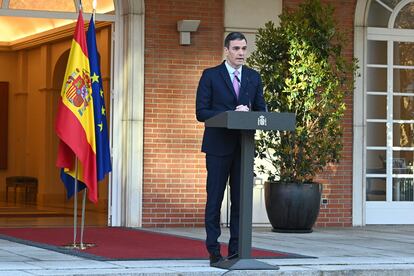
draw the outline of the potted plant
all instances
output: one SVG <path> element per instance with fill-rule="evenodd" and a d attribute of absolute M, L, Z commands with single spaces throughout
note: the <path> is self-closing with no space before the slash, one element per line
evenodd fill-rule
<path fill-rule="evenodd" d="M 343 54 L 345 42 L 335 23 L 331 6 L 323 4 L 318 0 L 305 0 L 296 10 L 284 12 L 280 17 L 280 26 L 276 27 L 271 21 L 258 31 L 256 38 L 256 49 L 248 59 L 248 64 L 260 72 L 263 81 L 264 95 L 269 111 L 280 112 L 292 112 L 296 114 L 296 128 L 294 132 L 271 131 L 258 133 L 256 144 L 256 155 L 268 165 L 258 165 L 259 172 L 268 174 L 268 181 L 265 186 L 265 198 L 268 215 L 274 231 L 291 232 L 311 232 L 319 213 L 322 185 L 314 182 L 314 178 L 330 163 L 339 162 L 343 145 L 343 131 L 341 123 L 346 107 L 344 100 L 353 87 L 353 79 L 356 68 L 354 60 L 346 59 Z"/>

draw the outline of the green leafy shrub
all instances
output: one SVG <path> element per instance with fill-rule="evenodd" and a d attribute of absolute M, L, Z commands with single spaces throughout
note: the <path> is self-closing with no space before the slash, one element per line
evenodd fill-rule
<path fill-rule="evenodd" d="M 276 27 L 272 22 L 266 23 L 264 27 L 259 29 L 256 39 L 256 49 L 247 61 L 249 65 L 259 71 L 262 77 L 264 88 L 264 94 L 269 111 L 280 112 L 292 112 L 296 114 L 296 130 L 292 132 L 271 131 L 259 133 L 256 143 L 256 152 L 258 157 L 269 162 L 270 166 L 259 165 L 259 171 L 268 175 L 270 181 L 278 180 L 283 183 L 296 182 L 300 183 L 311 182 L 316 174 L 322 171 L 328 163 L 339 162 L 343 144 L 343 129 L 341 123 L 346 108 L 345 99 L 347 93 L 353 90 L 353 79 L 356 69 L 355 60 L 345 59 L 343 51 L 345 41 L 334 20 L 333 10 L 331 6 L 323 4 L 318 0 L 305 0 L 296 10 L 283 13 L 280 17 L 280 26 Z"/>

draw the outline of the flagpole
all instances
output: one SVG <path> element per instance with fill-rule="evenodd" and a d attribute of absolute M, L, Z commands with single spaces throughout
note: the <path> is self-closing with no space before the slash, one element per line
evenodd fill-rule
<path fill-rule="evenodd" d="M 81 225 L 80 242 L 79 247 L 82 251 L 83 250 L 89 247 L 95 246 L 95 244 L 91 244 L 89 243 L 85 244 L 83 243 L 84 229 L 85 220 L 86 198 L 86 193 L 87 188 L 85 188 L 83 192 L 82 209 Z M 93 21 L 95 18 L 96 4 L 96 0 L 93 0 Z M 81 2 L 80 0 L 80 3 L 82 6 Z"/>
<path fill-rule="evenodd" d="M 76 201 L 76 208 L 77 206 L 77 195 L 78 191 L 77 186 L 77 169 L 76 171 L 75 186 L 75 190 L 74 197 Z M 79 0 L 79 12 L 83 12 L 82 7 L 82 0 Z M 82 217 L 84 212 L 84 211 L 82 208 Z M 81 243 L 80 245 L 80 249 L 82 249 Z M 82 235 L 83 235 L 81 231 L 81 237 L 82 239 Z M 86 190 L 86 189 L 87 188 L 83 189 Z M 77 214 L 77 211 L 76 212 Z M 83 217 L 82 218 L 83 220 Z"/>
<path fill-rule="evenodd" d="M 74 197 L 73 195 L 74 200 L 74 204 L 73 219 L 73 242 L 72 244 L 64 245 L 65 248 L 76 249 L 80 248 L 78 244 L 76 243 L 77 237 L 77 200 L 78 180 L 78 159 L 79 158 L 75 157 L 75 168 L 74 187 Z"/>
<path fill-rule="evenodd" d="M 95 24 L 95 18 L 96 10 L 97 0 L 93 0 L 92 2 L 93 12 L 92 17 L 93 15 L 93 21 Z"/>
<path fill-rule="evenodd" d="M 73 237 L 74 235 L 72 248 L 78 248 L 78 246 L 76 242 L 77 236 L 77 202 L 78 182 L 78 158 L 76 155 L 75 162 L 75 169 L 74 188 L 74 232 Z M 83 1 L 79 0 L 79 12 L 82 12 L 82 2 Z"/>
<path fill-rule="evenodd" d="M 80 239 L 80 249 L 86 249 L 86 247 L 83 242 L 84 227 L 85 217 L 85 213 L 86 195 L 86 189 L 87 191 L 86 187 L 83 192 L 82 212 L 81 228 Z"/>
<path fill-rule="evenodd" d="M 74 189 L 74 235 L 73 244 L 73 248 L 77 248 L 76 240 L 77 236 L 77 203 L 78 177 L 78 159 L 76 156 L 75 163 L 75 170 Z"/>

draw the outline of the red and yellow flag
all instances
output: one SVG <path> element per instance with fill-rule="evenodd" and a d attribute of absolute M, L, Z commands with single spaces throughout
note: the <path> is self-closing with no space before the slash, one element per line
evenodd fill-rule
<path fill-rule="evenodd" d="M 88 197 L 90 201 L 97 202 L 97 185 L 95 132 L 94 115 L 94 109 L 90 77 L 90 69 L 88 57 L 88 53 L 82 13 L 80 11 L 72 43 L 61 93 L 61 97 L 58 108 L 55 126 L 56 132 L 60 140 L 57 161 L 57 166 L 62 168 L 62 175 L 66 175 L 71 179 L 75 178 L 75 161 L 78 157 L 78 180 L 85 184 L 88 189 Z M 73 181 L 65 182 L 65 178 L 61 177 L 66 186 L 73 185 Z"/>

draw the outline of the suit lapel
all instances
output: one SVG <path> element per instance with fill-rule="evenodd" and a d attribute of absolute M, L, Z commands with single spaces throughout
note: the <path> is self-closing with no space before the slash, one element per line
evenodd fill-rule
<path fill-rule="evenodd" d="M 235 98 L 237 99 L 237 97 L 234 90 L 233 85 L 230 78 L 229 74 L 225 65 L 224 62 L 223 62 L 220 68 L 220 73 L 222 76 L 224 81 Z"/>

